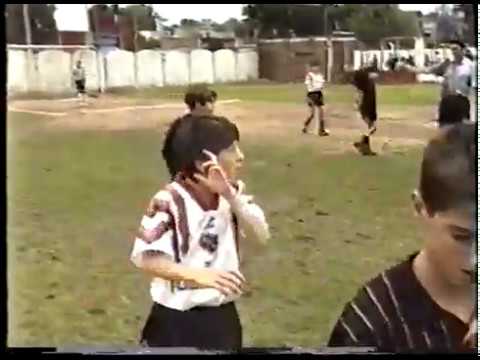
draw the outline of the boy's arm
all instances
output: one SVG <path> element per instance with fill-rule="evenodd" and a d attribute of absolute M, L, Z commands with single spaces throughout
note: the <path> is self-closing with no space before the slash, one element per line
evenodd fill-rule
<path fill-rule="evenodd" d="M 306 77 L 304 82 L 307 88 L 307 91 L 310 92 L 312 90 L 313 86 L 313 81 L 312 77 L 310 73 L 309 72 L 306 76 Z"/>
<path fill-rule="evenodd" d="M 355 96 L 355 107 L 357 110 L 360 109 L 360 106 L 362 102 L 363 98 L 363 92 L 357 89 Z"/>
<path fill-rule="evenodd" d="M 266 221 L 264 213 L 262 209 L 257 204 L 253 203 L 251 196 L 246 196 L 241 194 L 244 187 L 243 183 L 239 182 L 241 188 L 236 195 L 226 200 L 228 200 L 234 213 L 237 217 L 240 229 L 244 233 L 247 240 L 259 245 L 265 246 L 270 237 L 270 233 L 268 224 Z"/>
<path fill-rule="evenodd" d="M 450 63 L 448 59 L 439 64 L 428 67 L 419 68 L 405 64 L 401 64 L 399 68 L 407 70 L 418 74 L 422 73 L 433 74 L 437 76 L 444 76 L 445 73 L 447 68 Z"/>

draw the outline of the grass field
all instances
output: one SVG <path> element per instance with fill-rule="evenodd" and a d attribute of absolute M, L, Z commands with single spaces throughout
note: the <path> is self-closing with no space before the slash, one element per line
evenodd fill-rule
<path fill-rule="evenodd" d="M 161 137 L 157 128 L 135 127 L 115 131 L 74 128 L 48 127 L 54 120 L 49 117 L 9 112 L 7 122 L 8 130 L 7 197 L 9 346 L 134 345 L 149 310 L 148 278 L 137 271 L 128 261 L 134 234 L 150 196 L 168 179 L 160 154 Z M 295 346 L 320 347 L 326 343 L 329 333 L 345 302 L 353 296 L 358 286 L 384 268 L 405 257 L 420 245 L 420 235 L 411 210 L 409 194 L 415 185 L 421 153 L 421 145 L 397 146 L 375 158 L 362 158 L 348 148 L 338 148 L 341 141 L 349 141 L 359 133 L 340 123 L 332 125 L 332 137 L 325 140 L 299 134 L 300 120 L 292 123 L 280 116 L 280 103 L 290 103 L 295 114 L 304 114 L 303 87 L 299 85 L 255 86 L 216 86 L 221 98 L 237 98 L 243 100 L 231 113 L 255 106 L 253 101 L 261 101 L 271 111 L 265 115 L 258 114 L 249 122 L 239 115 L 243 147 L 247 160 L 244 181 L 265 210 L 273 234 L 267 253 L 249 259 L 245 272 L 254 290 L 251 296 L 238 301 L 246 346 Z M 429 133 L 420 125 L 428 120 L 416 115 L 434 108 L 439 89 L 432 86 L 381 87 L 378 98 L 383 110 L 393 112 L 408 106 L 409 115 L 398 112 L 399 125 L 386 121 L 380 124 L 379 137 L 405 130 L 404 139 L 411 133 Z M 136 103 L 171 98 L 180 99 L 182 88 L 143 91 L 129 96 Z M 332 104 L 351 106 L 353 90 L 344 86 L 332 86 L 327 95 Z M 119 93 L 114 97 L 121 102 L 127 100 L 127 94 Z M 172 118 L 159 114 L 158 121 L 163 124 Z M 90 121 L 72 113 L 78 123 Z M 261 126 L 262 132 L 248 131 L 253 126 Z"/>
<path fill-rule="evenodd" d="M 230 85 L 216 85 L 212 86 L 220 95 L 220 99 L 237 98 L 241 100 L 248 101 L 287 102 L 304 103 L 305 85 L 296 83 L 294 84 L 279 84 L 274 86 L 242 84 Z M 434 104 L 438 101 L 439 91 L 438 85 L 424 84 L 413 85 L 399 85 L 381 86 L 382 91 L 378 93 L 378 102 L 382 104 L 391 105 L 429 105 Z M 325 99 L 326 103 L 351 103 L 353 90 L 352 86 L 340 85 L 327 85 L 325 92 Z M 142 98 L 164 98 L 183 99 L 184 87 L 165 87 L 163 88 L 153 88 L 140 91 L 132 96 Z M 114 91 L 117 95 L 127 94 L 127 96 L 132 97 L 131 91 L 127 89 Z"/>

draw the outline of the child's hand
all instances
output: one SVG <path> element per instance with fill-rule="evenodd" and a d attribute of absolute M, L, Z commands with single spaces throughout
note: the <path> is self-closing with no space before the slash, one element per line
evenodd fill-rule
<path fill-rule="evenodd" d="M 212 153 L 206 150 L 202 151 L 211 159 L 202 165 L 203 170 L 207 175 L 206 177 L 200 174 L 194 174 L 195 179 L 197 180 L 209 189 L 211 192 L 216 193 L 226 198 L 227 200 L 233 198 L 235 194 L 235 192 L 223 170 L 218 163 L 216 156 Z"/>
<path fill-rule="evenodd" d="M 246 281 L 244 277 L 240 273 L 230 272 L 212 269 L 196 269 L 193 274 L 192 280 L 195 285 L 200 288 L 214 288 L 218 290 L 226 296 L 237 294 L 242 294 L 245 289 Z"/>

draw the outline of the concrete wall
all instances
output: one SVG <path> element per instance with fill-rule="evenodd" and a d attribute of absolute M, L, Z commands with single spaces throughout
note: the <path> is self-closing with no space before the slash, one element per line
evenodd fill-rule
<path fill-rule="evenodd" d="M 190 54 L 190 83 L 213 83 L 214 81 L 213 56 L 212 52 L 207 50 L 202 49 L 193 50 Z"/>
<path fill-rule="evenodd" d="M 258 79 L 259 69 L 259 61 L 257 52 L 247 49 L 245 50 L 240 50 L 237 54 L 237 67 L 236 71 L 237 75 L 237 81 L 246 81 L 254 79 Z"/>
<path fill-rule="evenodd" d="M 236 61 L 235 54 L 232 50 L 223 49 L 216 51 L 213 53 L 214 58 L 214 64 L 215 82 L 231 82 L 237 80 L 236 71 Z"/>
<path fill-rule="evenodd" d="M 184 85 L 189 83 L 190 74 L 189 67 L 189 55 L 187 52 L 177 51 L 174 50 L 166 52 L 165 59 L 165 84 L 170 85 Z"/>
<path fill-rule="evenodd" d="M 139 87 L 145 87 L 156 86 L 160 87 L 164 85 L 162 57 L 162 53 L 157 51 L 149 50 L 143 50 L 137 53 L 137 73 L 138 83 Z"/>
<path fill-rule="evenodd" d="M 245 48 L 235 51 L 224 49 L 214 52 L 202 49 L 181 51 L 175 50 L 170 51 L 144 50 L 137 53 L 135 58 L 134 53 L 117 49 L 106 52 L 97 52 L 85 49 L 69 52 L 58 50 L 41 50 L 29 59 L 26 50 L 8 49 L 8 91 L 14 93 L 32 91 L 57 92 L 73 92 L 75 89 L 71 74 L 73 68 L 77 60 L 81 60 L 85 68 L 87 77 L 86 81 L 87 89 L 92 90 L 132 86 L 144 87 L 172 85 L 186 85 L 190 83 L 204 83 L 244 81 L 259 79 L 259 56 L 256 49 Z"/>
<path fill-rule="evenodd" d="M 7 71 L 7 76 L 8 90 L 13 93 L 22 92 L 28 91 L 28 82 L 27 55 L 26 51 L 16 50 L 8 50 L 7 61 L 8 66 Z"/>
<path fill-rule="evenodd" d="M 71 57 L 69 53 L 57 50 L 46 50 L 48 51 L 43 51 L 38 54 L 38 90 L 47 92 L 59 93 L 68 91 L 72 86 L 71 66 L 72 68 Z"/>
<path fill-rule="evenodd" d="M 133 53 L 126 51 L 122 50 L 118 50 L 109 53 L 106 57 L 107 68 L 106 75 L 106 83 L 108 88 L 116 87 L 135 86 L 135 80 L 134 57 Z"/>

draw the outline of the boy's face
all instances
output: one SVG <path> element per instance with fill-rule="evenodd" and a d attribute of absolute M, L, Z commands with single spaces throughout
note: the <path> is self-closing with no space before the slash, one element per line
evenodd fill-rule
<path fill-rule="evenodd" d="M 432 216 L 422 215 L 425 225 L 427 233 L 425 248 L 428 257 L 438 271 L 440 276 L 452 286 L 463 286 L 473 282 L 476 266 L 475 226 L 476 222 L 475 211 L 475 204 L 473 203 L 458 209 L 454 209 L 443 212 L 439 212 Z"/>
<path fill-rule="evenodd" d="M 244 155 L 239 146 L 238 141 L 235 141 L 230 147 L 221 151 L 217 156 L 218 162 L 222 169 L 223 169 L 229 180 L 235 182 L 238 178 L 238 174 L 243 164 L 244 159 Z"/>
<path fill-rule="evenodd" d="M 318 66 L 311 66 L 311 71 L 314 73 L 318 73 L 320 70 Z"/>
<path fill-rule="evenodd" d="M 459 45 L 455 44 L 454 44 L 450 46 L 451 52 L 452 50 L 453 57 L 455 61 L 460 61 L 463 57 L 463 50 Z"/>
<path fill-rule="evenodd" d="M 195 103 L 195 107 L 191 112 L 192 114 L 205 115 L 209 115 L 213 114 L 214 110 L 214 102 L 209 102 L 207 101 L 204 106 L 203 104 L 197 102 Z"/>

